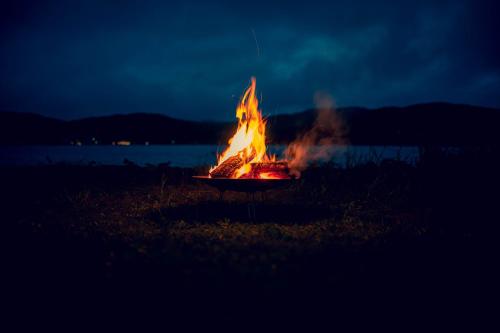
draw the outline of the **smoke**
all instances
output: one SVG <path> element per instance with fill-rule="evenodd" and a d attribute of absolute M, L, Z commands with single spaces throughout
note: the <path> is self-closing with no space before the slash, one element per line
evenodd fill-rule
<path fill-rule="evenodd" d="M 321 91 L 314 94 L 314 101 L 317 111 L 317 116 L 311 129 L 300 135 L 292 142 L 288 146 L 284 154 L 292 175 L 299 177 L 301 172 L 307 168 L 311 163 L 330 160 L 335 151 L 335 145 L 347 143 L 345 138 L 346 130 L 342 117 L 336 111 L 334 99 L 326 92 Z"/>

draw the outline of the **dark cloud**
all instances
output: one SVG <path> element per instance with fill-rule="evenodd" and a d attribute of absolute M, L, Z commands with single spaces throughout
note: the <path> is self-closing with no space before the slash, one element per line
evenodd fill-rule
<path fill-rule="evenodd" d="M 0 109 L 36 112 L 66 118 L 125 112 L 159 112 L 178 117 L 197 119 L 229 119 L 239 97 L 252 75 L 256 75 L 265 114 L 299 111 L 311 106 L 315 91 L 330 91 L 340 106 L 354 105 L 367 106 L 399 105 L 438 100 L 500 107 L 500 47 L 497 42 L 498 21 L 495 15 L 500 7 L 493 1 L 388 1 L 276 2 L 228 3 L 143 1 L 3 1 L 0 10 Z"/>

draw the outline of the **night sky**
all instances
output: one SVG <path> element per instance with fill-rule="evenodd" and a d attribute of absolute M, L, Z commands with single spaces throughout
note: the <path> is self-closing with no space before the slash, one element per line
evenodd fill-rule
<path fill-rule="evenodd" d="M 170 1 L 1 1 L 0 13 L 0 110 L 33 112 L 65 119 L 120 113 L 155 112 L 181 118 L 207 120 L 228 120 L 233 118 L 235 105 L 252 76 L 257 76 L 257 88 L 262 94 L 263 110 L 266 115 L 301 111 L 312 106 L 315 91 L 331 92 L 339 106 L 360 106 L 373 107 L 443 101 L 500 107 L 500 5 L 493 1 L 368 1 L 286 1 L 282 2 L 254 1 L 218 3 L 182 1 L 176 4 Z"/>

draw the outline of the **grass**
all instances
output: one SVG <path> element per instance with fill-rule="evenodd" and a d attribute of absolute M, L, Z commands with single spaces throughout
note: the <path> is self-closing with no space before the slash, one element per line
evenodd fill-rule
<path fill-rule="evenodd" d="M 492 155 L 463 151 L 457 154 L 439 153 L 423 154 L 417 163 L 411 165 L 401 161 L 382 161 L 344 168 L 329 165 L 313 166 L 304 173 L 302 178 L 288 188 L 257 195 L 255 219 L 250 219 L 247 212 L 248 198 L 244 193 L 228 192 L 221 201 L 217 190 L 192 180 L 191 176 L 205 170 L 173 168 L 166 166 L 141 168 L 131 165 L 121 167 L 57 165 L 42 167 L 4 168 L 1 173 L 3 204 L 2 241 L 9 249 L 8 267 L 15 285 L 25 282 L 30 293 L 39 292 L 33 279 L 53 286 L 82 284 L 100 290 L 106 286 L 120 291 L 141 288 L 181 298 L 210 294 L 234 299 L 234 293 L 254 297 L 263 293 L 279 293 L 285 300 L 292 295 L 333 295 L 337 301 L 341 295 L 358 295 L 362 293 L 389 293 L 396 295 L 402 290 L 415 296 L 438 290 L 452 294 L 458 285 L 464 293 L 463 283 L 473 281 L 481 286 L 490 267 L 495 245 L 492 235 L 496 234 L 494 199 L 490 194 L 498 184 L 497 165 Z"/>

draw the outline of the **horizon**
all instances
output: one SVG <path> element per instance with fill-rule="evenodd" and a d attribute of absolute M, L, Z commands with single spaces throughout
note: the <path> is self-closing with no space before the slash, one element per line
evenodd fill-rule
<path fill-rule="evenodd" d="M 0 109 L 36 113 L 65 120 L 124 113 L 151 112 L 188 120 L 231 121 L 237 102 L 252 76 L 257 77 L 257 87 L 265 115 L 288 114 L 312 108 L 314 93 L 328 92 L 339 105 L 360 105 L 367 108 L 411 105 L 436 101 L 500 108 L 500 53 L 496 33 L 500 27 L 495 15 L 500 5 L 494 2 L 478 3 L 470 0 L 448 1 L 357 3 L 345 2 L 296 4 L 260 6 L 258 1 L 251 7 L 235 3 L 178 2 L 168 4 L 154 1 L 143 4 L 126 1 L 115 4 L 92 1 L 73 2 L 20 0 L 0 3 L 0 26 L 5 33 L 0 38 Z"/>
<path fill-rule="evenodd" d="M 28 114 L 49 118 L 62 121 L 76 121 L 85 119 L 118 116 L 141 115 L 157 115 L 167 117 L 173 119 L 194 122 L 232 123 L 235 119 L 191 119 L 176 117 L 166 113 L 160 112 L 153 112 L 141 111 L 125 113 L 107 113 L 100 115 L 88 116 L 84 116 L 77 118 L 66 119 L 61 117 L 55 117 L 36 112 L 17 111 L 0 109 L 0 113 L 5 113 Z M 455 103 L 443 101 L 431 101 L 429 102 L 425 102 L 406 105 L 388 105 L 374 108 L 352 105 L 354 106 L 338 106 L 332 107 L 332 110 L 361 109 L 369 111 L 373 111 L 385 109 L 396 108 L 404 109 L 406 108 L 423 106 L 428 105 L 435 105 L 444 104 L 453 106 L 477 108 L 500 111 L 500 107 L 492 107 L 462 103 Z M 296 115 L 302 113 L 318 110 L 320 108 L 313 106 L 307 108 L 299 111 L 267 115 L 263 112 L 265 118 L 279 116 Z"/>

